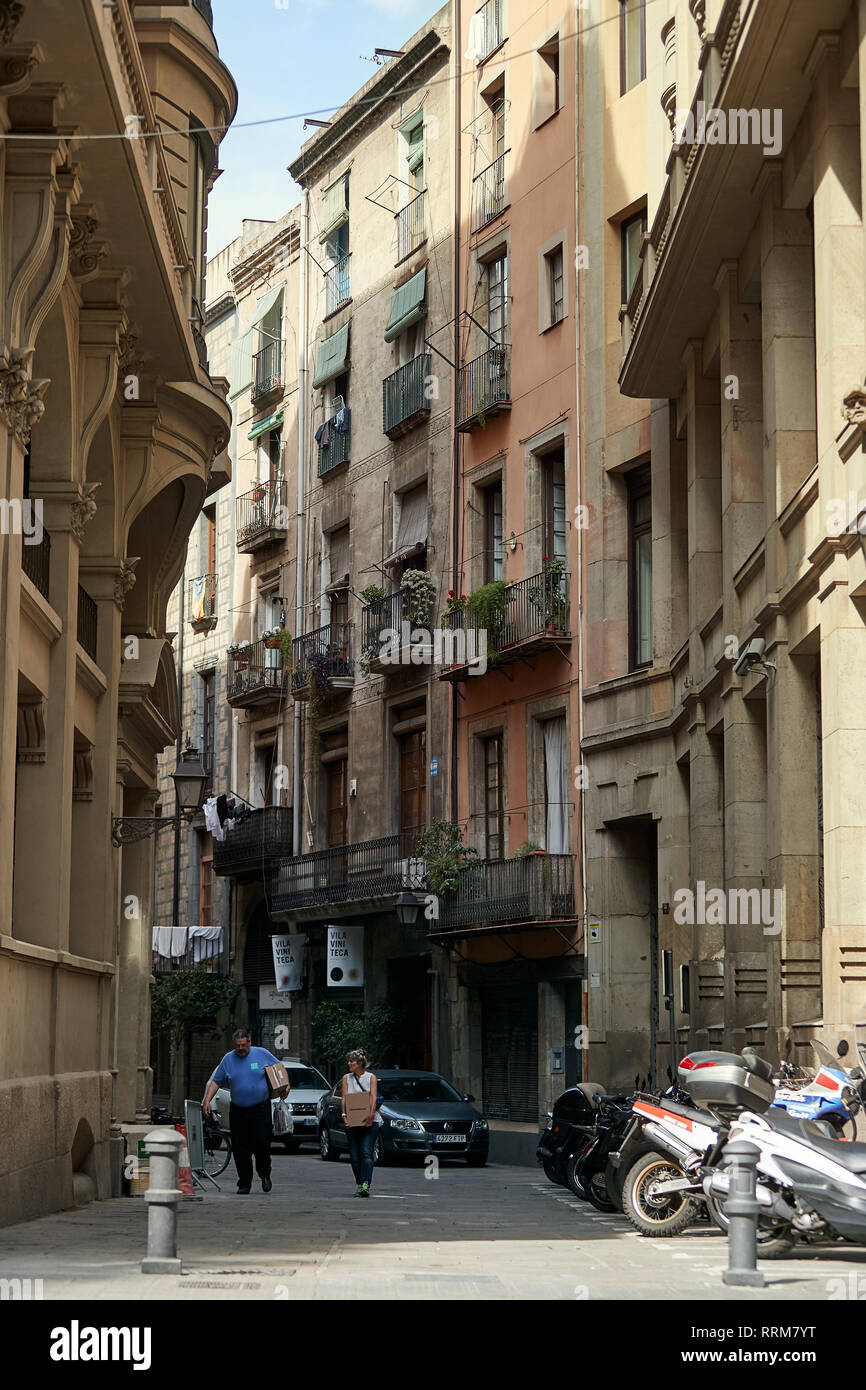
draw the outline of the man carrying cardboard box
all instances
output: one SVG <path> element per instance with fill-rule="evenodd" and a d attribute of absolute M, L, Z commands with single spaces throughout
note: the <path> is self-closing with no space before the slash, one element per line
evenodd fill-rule
<path fill-rule="evenodd" d="M 233 1151 L 238 1177 L 238 1194 L 250 1194 L 253 1171 L 253 1156 L 263 1192 L 271 1192 L 272 1095 L 287 1096 L 290 1088 L 287 1074 L 278 1059 L 266 1049 L 252 1045 L 249 1030 L 240 1028 L 233 1034 L 233 1050 L 223 1057 L 209 1083 L 203 1105 L 203 1113 L 209 1117 L 213 1098 L 222 1084 L 229 1088 L 231 1096 L 229 1123 Z M 285 1084 L 276 1089 L 284 1077 Z"/>

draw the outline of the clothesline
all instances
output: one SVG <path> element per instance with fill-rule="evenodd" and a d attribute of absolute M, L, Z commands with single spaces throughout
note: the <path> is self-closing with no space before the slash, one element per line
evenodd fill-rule
<path fill-rule="evenodd" d="M 177 959 L 186 955 L 191 944 L 193 955 L 193 963 L 197 964 L 221 952 L 223 930 L 222 926 L 162 926 L 154 925 L 152 931 L 152 949 L 158 956 L 168 959 Z M 208 949 L 205 943 L 214 941 L 218 942 L 217 951 Z"/>

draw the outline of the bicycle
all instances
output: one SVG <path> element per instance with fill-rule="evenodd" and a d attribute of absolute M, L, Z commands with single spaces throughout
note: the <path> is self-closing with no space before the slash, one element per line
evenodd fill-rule
<path fill-rule="evenodd" d="M 204 1171 L 210 1178 L 215 1178 L 225 1171 L 232 1157 L 232 1147 L 229 1131 L 220 1127 L 212 1117 L 203 1116 L 203 1131 Z"/>

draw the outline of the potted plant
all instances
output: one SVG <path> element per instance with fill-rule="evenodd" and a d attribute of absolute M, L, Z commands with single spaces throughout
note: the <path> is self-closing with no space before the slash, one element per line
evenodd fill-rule
<path fill-rule="evenodd" d="M 547 852 L 544 848 L 533 842 L 525 841 L 514 850 L 513 859 L 520 860 L 534 856 L 547 857 Z"/>
<path fill-rule="evenodd" d="M 400 586 L 404 599 L 405 617 L 412 626 L 427 627 L 431 618 L 435 591 L 435 580 L 426 571 L 407 569 L 402 576 Z"/>
<path fill-rule="evenodd" d="M 293 635 L 285 629 L 281 629 L 279 635 L 279 645 L 282 655 L 283 663 L 286 668 L 290 667 L 291 661 Z"/>
<path fill-rule="evenodd" d="M 467 600 L 466 609 L 470 625 L 487 633 L 487 644 L 488 662 L 495 659 L 503 643 L 507 585 L 504 580 L 495 580 L 472 592 Z"/>
<path fill-rule="evenodd" d="M 439 895 L 457 890 L 460 870 L 475 855 L 475 851 L 463 844 L 459 825 L 445 821 L 436 821 L 417 837 L 413 856 L 424 861 L 433 892 Z"/>
<path fill-rule="evenodd" d="M 256 483 L 253 488 L 251 494 L 252 502 L 259 503 L 265 499 L 267 489 L 264 483 Z"/>
<path fill-rule="evenodd" d="M 251 647 L 249 642 L 232 643 L 227 650 L 228 655 L 232 657 L 236 668 L 246 668 L 249 664 L 251 653 Z"/>
<path fill-rule="evenodd" d="M 461 613 L 466 609 L 467 603 L 467 597 L 464 593 L 458 597 L 453 589 L 448 591 L 448 596 L 441 617 L 440 624 L 443 629 L 461 625 L 459 624 L 453 624 L 450 620 L 451 615 L 457 613 Z"/>
<path fill-rule="evenodd" d="M 272 650 L 280 649 L 281 645 L 281 636 L 283 629 L 278 627 L 266 631 L 262 634 L 261 639 L 267 649 Z"/>
<path fill-rule="evenodd" d="M 363 602 L 368 605 L 378 601 L 385 597 L 385 592 L 384 588 L 376 584 L 370 584 L 361 591 L 360 596 Z"/>

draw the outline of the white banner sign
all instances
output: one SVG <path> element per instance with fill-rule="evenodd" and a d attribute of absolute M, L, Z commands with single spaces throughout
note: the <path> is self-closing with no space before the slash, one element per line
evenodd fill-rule
<path fill-rule="evenodd" d="M 288 935 L 271 936 L 274 961 L 276 991 L 285 992 L 301 989 L 303 980 L 303 963 L 306 935 L 292 934 Z"/>
<path fill-rule="evenodd" d="M 326 980 L 329 987 L 363 986 L 364 980 L 364 928 L 361 924 L 349 926 L 327 926 L 327 969 Z"/>

